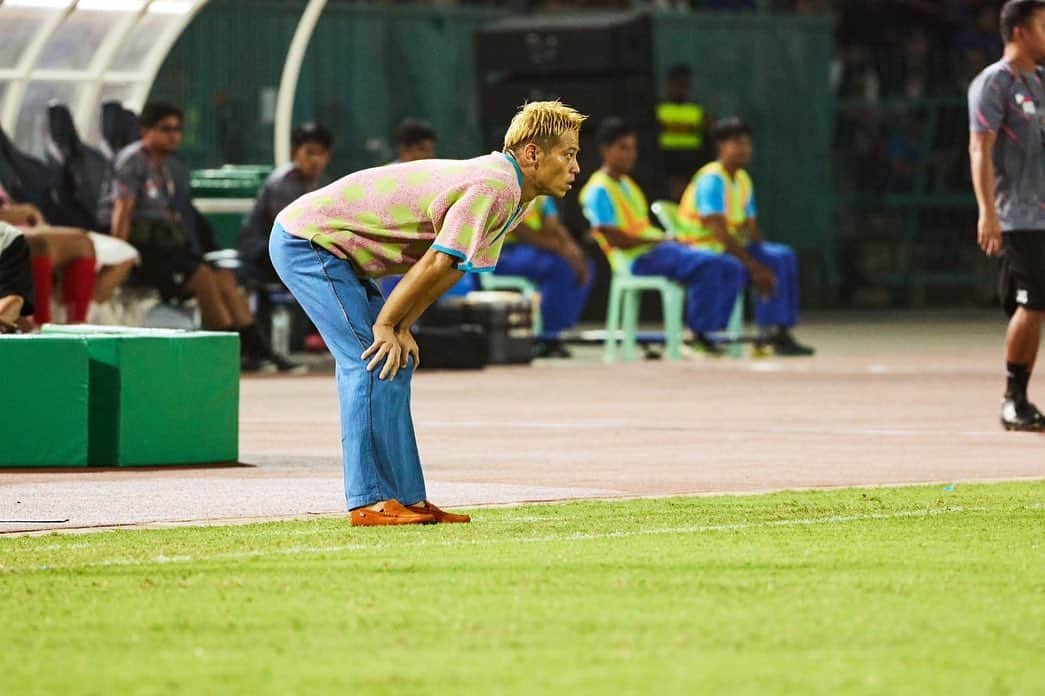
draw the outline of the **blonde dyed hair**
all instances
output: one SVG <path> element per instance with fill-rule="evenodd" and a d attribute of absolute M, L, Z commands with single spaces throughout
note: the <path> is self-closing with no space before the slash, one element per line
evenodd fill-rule
<path fill-rule="evenodd" d="M 567 132 L 579 131 L 587 116 L 582 114 L 558 100 L 525 103 L 512 119 L 504 138 L 504 151 L 511 150 L 530 141 L 535 141 L 543 148 L 547 148 Z"/>

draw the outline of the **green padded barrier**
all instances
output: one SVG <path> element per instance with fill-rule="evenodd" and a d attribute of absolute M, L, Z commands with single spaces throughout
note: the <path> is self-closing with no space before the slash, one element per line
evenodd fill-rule
<path fill-rule="evenodd" d="M 4 376 L 0 391 L 0 467 L 54 467 L 87 465 L 88 425 L 88 356 L 86 342 L 81 338 L 71 336 L 14 335 L 0 337 L 0 370 Z"/>
<path fill-rule="evenodd" d="M 125 330 L 121 332 L 84 333 L 91 366 L 89 463 L 93 466 L 146 466 L 232 462 L 238 459 L 239 348 L 237 334 L 228 333 Z M 77 331 L 77 327 L 46 327 L 49 332 Z"/>

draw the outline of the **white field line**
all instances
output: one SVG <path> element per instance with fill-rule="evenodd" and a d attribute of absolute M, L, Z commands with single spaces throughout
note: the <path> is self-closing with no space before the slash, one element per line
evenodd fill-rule
<path fill-rule="evenodd" d="M 575 421 L 566 423 L 529 421 L 506 422 L 478 420 L 462 421 L 429 421 L 420 424 L 419 429 L 444 430 L 471 429 L 495 429 L 500 431 L 521 430 L 598 431 L 638 432 L 681 432 L 693 434 L 710 433 L 721 436 L 724 432 L 718 428 L 687 425 L 672 426 L 641 425 L 622 421 Z M 896 427 L 841 427 L 837 428 L 814 426 L 783 426 L 761 425 L 757 428 L 737 428 L 726 431 L 726 435 L 818 435 L 832 437 L 844 436 L 889 437 L 981 437 L 1013 440 L 1012 434 L 999 430 L 942 430 Z"/>
<path fill-rule="evenodd" d="M 993 508 L 956 506 L 930 510 L 922 509 L 858 515 L 798 518 L 757 522 L 714 525 L 696 525 L 623 531 L 544 535 L 511 539 L 512 543 L 541 543 L 630 538 L 648 536 L 743 531 L 752 529 L 840 524 L 853 522 L 932 517 L 941 515 L 988 511 Z M 147 559 L 118 558 L 79 564 L 42 564 L 9 571 L 26 572 L 94 567 L 158 565 L 261 558 L 265 557 L 325 554 L 352 551 L 365 551 L 425 547 L 489 545 L 500 542 L 504 539 L 489 538 L 469 540 L 416 540 L 404 543 L 382 542 L 371 544 L 354 543 L 330 546 L 296 546 L 279 549 L 252 550 L 204 555 L 157 556 Z M 1010 509 L 1043 509 L 1045 505 L 1029 505 Z"/>

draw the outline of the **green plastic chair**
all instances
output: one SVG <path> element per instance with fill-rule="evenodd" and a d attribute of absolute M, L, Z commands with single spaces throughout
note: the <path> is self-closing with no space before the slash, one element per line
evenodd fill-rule
<path fill-rule="evenodd" d="M 725 332 L 730 342 L 728 353 L 732 358 L 740 358 L 744 355 L 740 340 L 744 327 L 744 303 L 745 295 L 742 289 L 738 294 L 732 310 L 726 332 Z M 678 204 L 671 201 L 660 200 L 651 204 L 651 210 L 671 238 L 679 237 L 680 224 L 678 213 Z"/>
<path fill-rule="evenodd" d="M 491 273 L 479 273 L 480 288 L 487 291 L 513 291 L 521 293 L 525 298 L 530 299 L 539 294 L 537 286 L 527 278 L 519 276 L 504 276 Z M 533 310 L 532 317 L 534 337 L 539 338 L 543 331 L 543 322 L 538 302 L 533 302 Z"/>
<path fill-rule="evenodd" d="M 626 361 L 638 359 L 637 336 L 639 313 L 639 301 L 642 291 L 655 291 L 660 293 L 663 311 L 665 344 L 665 358 L 675 360 L 681 359 L 681 352 L 684 300 L 685 292 L 683 287 L 665 276 L 636 276 L 631 273 L 631 260 L 621 250 L 613 250 L 608 258 L 612 274 L 610 285 L 603 361 L 610 364 L 617 359 L 618 336 L 622 331 L 621 358 Z"/>

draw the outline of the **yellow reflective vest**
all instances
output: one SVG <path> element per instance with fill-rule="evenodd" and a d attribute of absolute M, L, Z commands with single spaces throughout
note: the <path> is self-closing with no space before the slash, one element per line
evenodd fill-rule
<path fill-rule="evenodd" d="M 703 146 L 705 111 L 699 104 L 689 103 L 663 102 L 657 106 L 657 118 L 660 125 L 660 147 L 664 150 L 698 150 Z"/>

